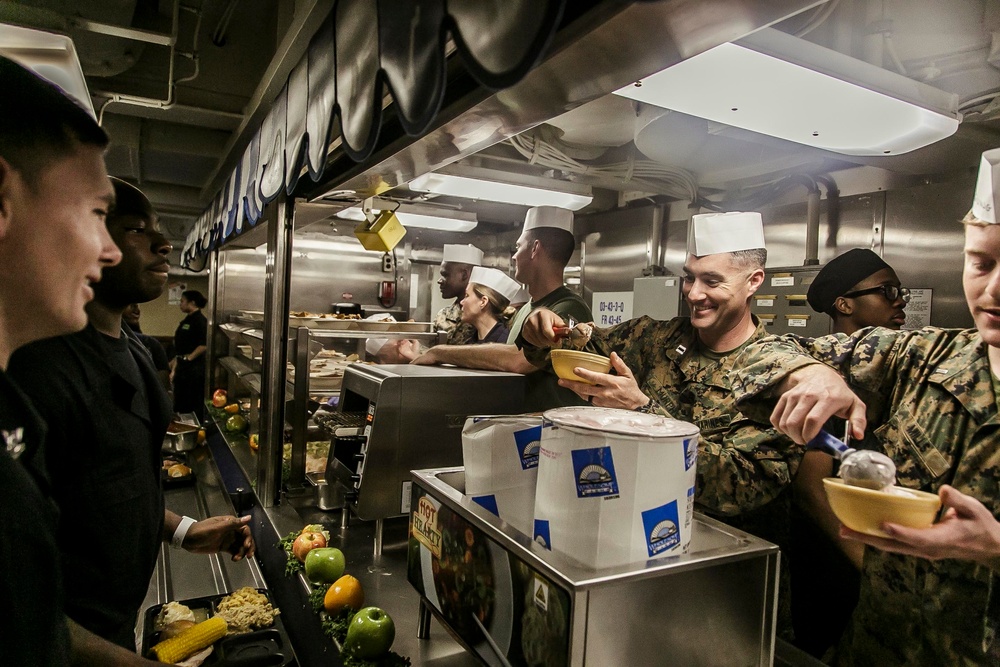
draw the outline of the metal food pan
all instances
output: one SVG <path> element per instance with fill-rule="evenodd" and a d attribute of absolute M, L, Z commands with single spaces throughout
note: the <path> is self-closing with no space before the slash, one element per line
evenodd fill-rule
<path fill-rule="evenodd" d="M 192 450 L 197 446 L 198 433 L 200 426 L 194 424 L 178 421 L 172 421 L 165 434 L 162 447 L 163 450 L 169 452 L 184 452 Z"/>

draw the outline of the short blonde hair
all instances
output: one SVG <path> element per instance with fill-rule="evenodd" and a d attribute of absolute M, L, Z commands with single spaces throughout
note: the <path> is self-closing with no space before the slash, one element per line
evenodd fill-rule
<path fill-rule="evenodd" d="M 980 219 L 976 216 L 971 209 L 960 222 L 964 225 L 978 226 L 982 227 L 987 226 L 991 224 Z"/>

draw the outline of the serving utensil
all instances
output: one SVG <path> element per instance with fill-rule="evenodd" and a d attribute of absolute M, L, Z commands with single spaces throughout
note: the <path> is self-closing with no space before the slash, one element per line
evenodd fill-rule
<path fill-rule="evenodd" d="M 889 457 L 882 453 L 869 450 L 857 450 L 851 447 L 850 425 L 848 423 L 843 440 L 838 439 L 823 429 L 813 440 L 806 444 L 806 449 L 818 449 L 826 451 L 841 461 L 839 476 L 849 485 L 879 490 L 894 486 L 896 470 L 894 463 Z"/>
<path fill-rule="evenodd" d="M 567 318 L 566 325 L 559 327 L 553 327 L 553 331 L 557 338 L 558 339 L 569 337 L 573 341 L 578 341 L 585 340 L 588 336 L 582 331 L 577 328 L 578 322 L 571 316 Z"/>

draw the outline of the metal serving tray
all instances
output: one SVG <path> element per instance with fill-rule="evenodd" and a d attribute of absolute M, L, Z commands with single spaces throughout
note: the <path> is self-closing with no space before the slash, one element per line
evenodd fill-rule
<path fill-rule="evenodd" d="M 213 652 L 202 665 L 218 667 L 245 667 L 249 665 L 260 666 L 286 667 L 296 664 L 290 640 L 279 615 L 272 627 L 242 634 L 227 635 L 215 643 Z M 155 619 L 164 605 L 149 606 L 144 615 L 142 655 L 147 655 L 149 649 L 159 641 L 159 633 L 154 630 Z M 178 601 L 182 604 L 192 609 L 200 620 L 199 610 L 205 610 L 206 617 L 214 616 L 216 605 L 229 594 L 222 594 Z M 261 593 L 270 598 L 266 589 L 256 589 Z"/>
<path fill-rule="evenodd" d="M 774 659 L 779 547 L 696 513 L 690 553 L 596 571 L 543 547 L 464 495 L 464 468 L 413 471 L 407 578 L 421 596 L 421 631 L 426 631 L 432 613 L 475 655 L 488 665 L 600 666 L 615 665 L 771 665 Z"/>

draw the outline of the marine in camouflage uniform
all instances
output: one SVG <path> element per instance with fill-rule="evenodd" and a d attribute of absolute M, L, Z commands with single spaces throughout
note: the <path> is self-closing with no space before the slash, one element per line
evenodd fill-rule
<path fill-rule="evenodd" d="M 841 334 L 811 340 L 793 335 L 768 337 L 745 349 L 737 361 L 733 385 L 740 407 L 747 414 L 767 424 L 773 401 L 769 391 L 795 370 L 818 360 L 838 370 L 866 406 L 876 445 L 895 461 L 899 485 L 935 493 L 946 483 L 982 502 L 996 516 L 1000 515 L 1000 457 L 996 384 L 989 366 L 987 347 L 976 330 L 929 329 L 899 332 L 869 327 L 848 337 Z M 965 560 L 925 560 L 868 548 L 865 553 L 860 599 L 838 653 L 839 665 L 1000 665 L 1000 642 L 995 641 L 1000 612 L 1000 585 L 990 568 Z"/>
<path fill-rule="evenodd" d="M 433 327 L 435 331 L 441 331 L 449 333 L 445 344 L 454 345 L 460 345 L 469 344 L 476 340 L 476 331 L 473 325 L 461 321 L 462 312 L 460 304 L 456 302 L 439 310 L 433 321 Z"/>

